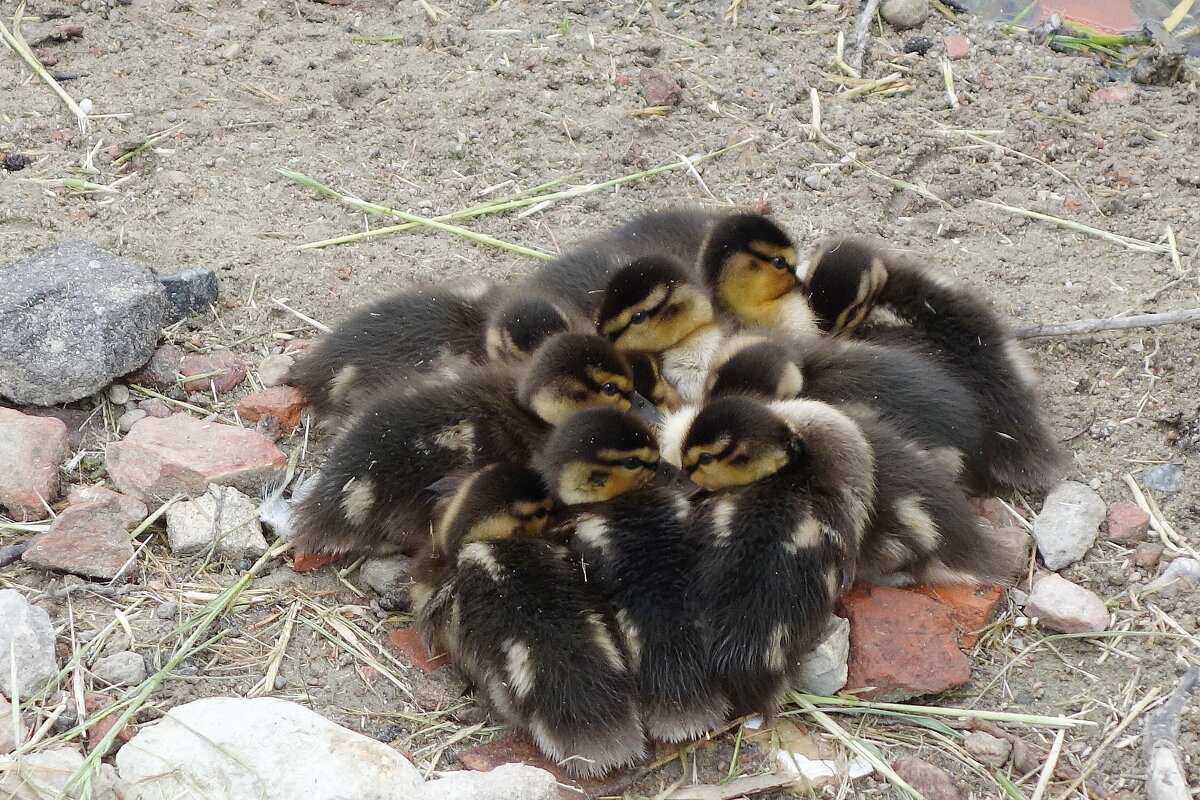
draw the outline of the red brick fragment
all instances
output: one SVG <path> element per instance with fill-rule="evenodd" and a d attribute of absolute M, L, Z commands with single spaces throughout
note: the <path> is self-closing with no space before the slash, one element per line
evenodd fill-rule
<path fill-rule="evenodd" d="M 285 432 L 290 432 L 299 425 L 306 398 L 301 390 L 291 386 L 280 385 L 246 396 L 239 401 L 237 407 L 239 415 L 246 420 L 255 422 L 267 413 L 277 417 Z"/>
<path fill-rule="evenodd" d="M 179 369 L 181 375 L 185 377 L 199 375 L 207 376 L 190 380 L 185 380 L 183 385 L 185 390 L 191 392 L 198 391 L 208 393 L 213 386 L 218 394 L 226 393 L 245 380 L 247 372 L 244 363 L 230 351 L 215 351 L 208 354 L 191 354 L 183 357 Z"/>
<path fill-rule="evenodd" d="M 971 42 L 967 37 L 961 34 L 952 34 L 943 37 L 943 41 L 946 55 L 950 60 L 959 60 L 965 58 L 971 51 Z"/>
<path fill-rule="evenodd" d="M 88 729 L 88 746 L 89 750 L 102 740 L 116 724 L 119 714 L 113 713 L 102 717 Z M 90 715 L 113 704 L 115 699 L 103 694 L 95 692 L 89 692 L 84 695 L 85 709 Z M 116 739 L 123 742 L 129 742 L 136 732 L 130 726 L 126 725 L 116 735 Z"/>
<path fill-rule="evenodd" d="M 944 584 L 940 585 L 913 587 L 919 592 L 943 605 L 947 610 L 959 633 L 958 640 L 959 646 L 965 648 L 973 647 L 978 639 L 976 633 L 985 627 L 991 620 L 1005 592 L 1004 587 L 994 584 L 975 585 L 969 584 Z"/>
<path fill-rule="evenodd" d="M 1149 527 L 1150 515 L 1139 507 L 1131 503 L 1122 502 L 1115 505 L 1109 510 L 1106 524 L 1107 536 L 1110 541 L 1121 543 L 1125 543 L 1140 539 L 1146 535 Z"/>
<path fill-rule="evenodd" d="M 390 632 L 386 639 L 387 645 L 400 656 L 425 673 L 430 673 L 449 663 L 451 658 L 446 653 L 434 655 L 425 647 L 415 629 L 407 628 Z"/>
<path fill-rule="evenodd" d="M 901 757 L 892 762 L 892 767 L 901 778 L 919 792 L 928 800 L 961 800 L 961 795 L 952 776 L 943 769 L 921 759 L 913 757 Z"/>
<path fill-rule="evenodd" d="M 682 89 L 673 77 L 666 70 L 653 68 L 643 70 L 639 77 L 640 91 L 643 98 L 648 106 L 662 106 L 671 105 L 678 102 Z"/>
<path fill-rule="evenodd" d="M 303 573 L 317 569 L 339 560 L 342 556 L 320 553 L 295 552 L 293 556 L 293 569 L 297 572 Z"/>
<path fill-rule="evenodd" d="M 859 696 L 883 701 L 899 701 L 926 694 L 934 694 L 966 683 L 970 678 L 970 663 L 958 646 L 959 629 L 948 607 L 915 590 L 899 589 L 859 583 L 842 600 L 851 627 L 849 669 L 846 690 L 865 689 Z"/>

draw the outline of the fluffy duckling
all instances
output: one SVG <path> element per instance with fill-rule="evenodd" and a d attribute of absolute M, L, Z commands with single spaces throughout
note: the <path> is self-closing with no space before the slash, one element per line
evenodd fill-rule
<path fill-rule="evenodd" d="M 382 553 L 391 547 L 411 552 L 428 537 L 433 485 L 456 471 L 498 461 L 528 461 L 540 449 L 552 426 L 579 409 L 605 405 L 630 410 L 633 391 L 632 373 L 625 359 L 598 335 L 562 333 L 546 341 L 523 368 L 488 366 L 479 368 L 456 381 L 430 381 L 402 394 L 384 397 L 363 412 L 337 440 L 315 479 L 315 488 L 296 505 L 294 512 L 299 545 L 310 552 L 341 553 L 351 551 Z"/>
<path fill-rule="evenodd" d="M 651 256 L 669 256 L 679 259 L 708 289 L 718 309 L 747 324 L 760 324 L 784 329 L 796 335 L 809 336 L 816 332 L 815 320 L 808 304 L 804 287 L 797 277 L 797 250 L 791 238 L 778 224 L 762 214 L 676 209 L 645 214 L 617 228 L 608 236 L 627 259 Z"/>
<path fill-rule="evenodd" d="M 492 360 L 516 364 L 527 359 L 542 341 L 561 330 L 584 330 L 586 326 L 544 298 L 511 297 L 488 281 L 480 280 L 453 287 L 419 289 L 402 292 L 361 308 L 338 326 L 292 368 L 287 381 L 303 390 L 318 419 L 325 425 L 345 422 L 379 395 L 414 378 L 435 376 L 452 377 L 473 366 Z"/>
<path fill-rule="evenodd" d="M 689 587 L 698 557 L 696 538 L 689 521 L 690 508 L 685 489 L 655 482 L 660 453 L 652 431 L 642 420 L 612 409 L 593 409 L 574 414 L 554 430 L 538 462 L 557 503 L 555 534 L 565 537 L 588 582 L 609 605 L 626 652 L 647 734 L 652 738 L 670 742 L 693 739 L 719 727 L 725 721 L 729 705 L 715 685 L 707 656 L 709 647 L 689 598 Z"/>
<path fill-rule="evenodd" d="M 1008 328 L 982 298 L 924 266 L 856 239 L 837 239 L 821 244 L 813 254 L 806 274 L 813 306 L 822 329 L 843 336 L 853 335 L 873 341 L 903 341 L 920 347 L 973 392 L 984 415 L 983 459 L 988 492 L 1009 489 L 1044 491 L 1056 484 L 1070 466 L 1070 454 L 1060 446 L 1039 407 L 1036 377 Z"/>
<path fill-rule="evenodd" d="M 636 260 L 615 272 L 605 290 L 595 316 L 597 328 L 618 350 L 656 353 L 660 355 L 663 376 L 674 386 L 682 402 L 692 404 L 700 400 L 711 363 L 726 336 L 714 315 L 712 304 L 707 295 L 676 260 L 658 257 L 648 257 Z"/>
<path fill-rule="evenodd" d="M 738 335 L 728 342 L 716 356 L 707 381 L 707 397 L 733 393 L 749 393 L 780 400 L 804 398 L 840 405 L 853 402 L 869 407 L 928 451 L 955 477 L 960 477 L 974 489 L 983 483 L 982 442 L 982 418 L 975 396 L 935 361 L 908 348 L 826 338 L 795 339 L 763 332 Z"/>
<path fill-rule="evenodd" d="M 664 432 L 663 447 L 674 449 L 692 481 L 711 491 L 695 505 L 695 523 L 704 538 L 695 572 L 694 591 L 711 632 L 713 668 L 735 714 L 755 712 L 771 715 L 777 710 L 793 680 L 800 659 L 823 638 L 837 599 L 853 580 L 855 557 L 874 502 L 873 454 L 861 430 L 849 417 L 828 405 L 813 401 L 794 401 L 780 414 L 747 397 L 720 398 L 698 411 L 686 427 Z"/>
<path fill-rule="evenodd" d="M 418 574 L 417 627 L 434 647 L 442 643 L 476 688 L 476 696 L 504 721 L 528 733 L 542 750 L 577 776 L 590 777 L 639 761 L 645 755 L 645 738 L 637 713 L 631 676 L 614 630 L 606 620 L 599 598 L 592 592 L 566 547 L 536 537 L 549 501 L 537 473 L 523 467 L 498 463 L 470 476 L 454 495 L 435 532 L 435 543 L 453 563 L 448 570 L 443 564 Z"/>

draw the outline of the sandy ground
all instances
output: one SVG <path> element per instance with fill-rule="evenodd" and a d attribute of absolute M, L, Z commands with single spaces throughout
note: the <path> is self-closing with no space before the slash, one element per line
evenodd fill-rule
<path fill-rule="evenodd" d="M 751 143 L 703 164 L 556 203 L 526 216 L 506 212 L 462 221 L 469 229 L 548 252 L 642 210 L 683 203 L 765 205 L 803 242 L 846 231 L 876 235 L 918 252 L 989 295 L 1015 326 L 1198 306 L 1196 250 L 1200 247 L 1200 132 L 1196 84 L 1141 88 L 1092 58 L 1061 55 L 992 24 L 933 16 L 919 32 L 875 31 L 864 72 L 875 79 L 896 73 L 900 93 L 846 95 L 853 86 L 832 63 L 839 29 L 853 39 L 854 3 L 807 9 L 754 0 L 733 23 L 722 19 L 726 3 L 440 1 L 434 22 L 420 3 L 355 0 L 346 6 L 274 0 L 37 0 L 28 6 L 24 35 L 33 43 L 65 25 L 82 27 L 82 38 L 42 45 L 42 58 L 78 78 L 62 85 L 94 108 L 90 131 L 82 136 L 61 102 L 10 53 L 0 60 L 0 151 L 32 156 L 28 169 L 0 175 L 0 251 L 9 262 L 66 237 L 83 237 L 163 272 L 198 266 L 216 269 L 224 302 L 218 313 L 173 334 L 201 347 L 232 345 L 252 363 L 280 344 L 280 332 L 309 336 L 312 330 L 269 305 L 277 297 L 328 325 L 385 292 L 466 276 L 517 277 L 533 268 L 534 260 L 422 228 L 325 249 L 297 250 L 304 243 L 390 224 L 298 187 L 275 169 L 296 170 L 348 194 L 425 216 L 448 213 L 554 180 L 575 186 L 616 178 L 752 138 Z M 1110 505 L 1131 497 L 1121 475 L 1166 462 L 1183 465 L 1183 491 L 1158 496 L 1164 515 L 1195 545 L 1200 545 L 1197 484 L 1200 431 L 1196 324 L 1029 342 L 1055 428 L 1076 452 L 1075 478 L 1092 484 Z M 976 681 L 937 703 L 1087 717 L 1100 727 L 1067 737 L 1063 759 L 1078 766 L 1151 689 L 1168 690 L 1200 653 L 1196 640 L 1138 636 L 1042 643 L 1038 630 L 1014 627 L 1012 612 L 976 650 Z M 428 766 L 488 734 L 476 709 L 452 699 L 461 686 L 418 699 L 307 626 L 298 625 L 282 669 L 284 696 L 304 699 L 341 723 L 394 740 Z M 340 615 L 374 637 L 403 619 L 372 612 L 370 598 L 327 572 L 296 576 L 285 568 L 268 575 L 258 604 L 226 619 L 240 642 L 207 653 L 189 676 L 166 684 L 144 716 L 199 695 L 244 692 L 257 680 L 284 621 L 275 613 L 306 597 L 300 616 Z M 1065 574 L 1106 598 L 1122 631 L 1166 631 L 1162 616 L 1128 593 L 1141 580 L 1128 548 L 1102 542 Z M 976 798 L 1002 796 L 988 771 L 970 769 L 918 728 L 875 720 L 870 729 L 887 756 L 915 753 L 956 770 Z M 162 582 L 134 616 L 141 647 L 166 633 L 147 611 L 185 586 L 227 585 L 230 572 L 172 575 L 178 566 L 159 545 L 147 571 Z M 1110 790 L 1140 790 L 1139 718 L 1104 751 L 1093 777 Z M 988 203 L 1035 210 L 1159 246 L 1173 230 L 1177 257 L 1026 219 Z M 683 88 L 680 103 L 664 115 L 645 115 L 638 78 L 649 68 L 666 69 Z M 941 36 L 957 29 L 973 42 L 969 57 L 949 63 L 958 105 L 951 109 L 943 73 Z M 698 777 L 724 777 L 733 751 L 728 738 L 700 750 Z M 1200 626 L 1194 596 L 1154 604 L 1192 636 Z M 100 628 L 112 620 L 114 602 L 94 600 L 73 605 L 76 626 Z M 650 776 L 636 791 L 651 795 L 680 776 L 677 762 Z M 165 129 L 168 134 L 115 170 L 112 155 Z M 115 189 L 81 195 L 51 182 L 78 176 Z M 32 590 L 47 577 L 22 567 L 0 582 Z M 810 87 L 819 93 L 824 139 L 811 142 Z M 934 42 L 926 57 L 903 53 L 903 40 L 914 33 Z M 1193 713 L 1183 744 L 1200 753 L 1200 722 Z M 325 441 L 309 440 L 305 462 L 313 464 Z M 66 619 L 66 603 L 46 601 L 57 622 Z M 889 793 L 868 778 L 853 793 Z M 1053 735 L 1031 728 L 1021 733 L 1045 745 Z M 1036 510 L 1042 498 L 1010 498 Z"/>

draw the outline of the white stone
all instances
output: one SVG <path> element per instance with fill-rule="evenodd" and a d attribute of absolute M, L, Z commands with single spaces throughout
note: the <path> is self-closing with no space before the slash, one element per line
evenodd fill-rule
<path fill-rule="evenodd" d="M 1080 560 L 1094 543 L 1098 533 L 1099 525 L 1106 519 L 1106 510 L 1104 502 L 1097 493 L 1085 485 L 1074 481 L 1066 481 L 1058 486 L 1047 496 L 1042 509 L 1033 522 L 1033 536 L 1046 567 L 1051 570 L 1058 571 Z"/>
<path fill-rule="evenodd" d="M 261 557 L 266 551 L 268 546 L 263 534 L 256 506 L 248 496 L 234 488 L 212 484 L 204 495 L 194 501 L 175 503 L 166 510 L 168 544 L 174 555 L 190 555 L 207 549 L 215 544 L 216 555 L 222 559 L 234 560 Z"/>
<path fill-rule="evenodd" d="M 930 13 L 929 0 L 883 0 L 880 6 L 880 16 L 893 27 L 899 30 L 903 30 L 918 27 L 926 20 Z"/>
<path fill-rule="evenodd" d="M 799 677 L 796 683 L 801 690 L 817 695 L 832 696 L 846 684 L 848 672 L 849 638 L 850 626 L 846 619 L 834 617 L 834 621 L 826 638 L 809 653 L 805 656 L 800 665 Z"/>
<path fill-rule="evenodd" d="M 556 780 L 550 772 L 528 765 L 513 763 L 502 765 L 488 772 L 464 771 L 443 773 L 436 779 L 425 784 L 412 796 L 410 800 L 556 800 L 560 797 Z"/>
<path fill-rule="evenodd" d="M 260 383 L 265 387 L 272 387 L 285 384 L 290 370 L 295 362 L 294 357 L 284 354 L 265 356 L 258 365 L 258 374 Z"/>
<path fill-rule="evenodd" d="M 121 778 L 137 785 L 144 800 L 208 797 L 227 800 L 331 800 L 347 798 L 358 800 L 400 800 L 421 784 L 421 773 L 401 754 L 382 743 L 339 726 L 299 704 L 276 698 L 207 698 L 176 707 L 158 722 L 148 725 L 117 752 L 116 763 Z"/>
<path fill-rule="evenodd" d="M 1038 619 L 1042 626 L 1052 630 L 1067 633 L 1099 632 L 1107 629 L 1110 622 L 1110 613 L 1101 598 L 1092 592 L 1065 579 L 1053 572 L 1037 580 L 1029 594 L 1024 613 Z"/>
<path fill-rule="evenodd" d="M 90 670 L 97 678 L 113 686 L 133 686 L 141 683 L 146 678 L 146 668 L 144 658 L 134 651 L 126 650 L 99 659 L 93 664 Z"/>
<path fill-rule="evenodd" d="M 1200 561 L 1194 558 L 1186 557 L 1180 557 L 1171 561 L 1162 574 L 1149 584 L 1141 593 L 1159 592 L 1166 597 L 1172 597 L 1180 592 L 1192 590 L 1200 585 Z"/>
<path fill-rule="evenodd" d="M 12 699 L 14 691 L 11 666 L 15 663 L 16 687 L 22 700 L 43 689 L 47 683 L 58 671 L 55 659 L 55 634 L 48 615 L 43 609 L 33 606 L 16 590 L 0 590 L 0 689 L 7 698 Z"/>
<path fill-rule="evenodd" d="M 84 757 L 79 751 L 64 748 L 35 752 L 17 759 L 0 756 L 0 797 L 4 800 L 59 800 L 80 798 L 82 791 L 77 785 L 66 791 L 66 784 L 83 763 Z M 118 778 L 112 766 L 101 763 L 99 771 L 92 780 L 91 800 L 137 800 L 138 796 L 132 788 Z"/>

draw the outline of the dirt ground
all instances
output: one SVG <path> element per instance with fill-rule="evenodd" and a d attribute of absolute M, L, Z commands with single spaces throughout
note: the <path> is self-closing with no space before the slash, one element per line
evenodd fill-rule
<path fill-rule="evenodd" d="M 276 298 L 329 325 L 388 291 L 468 276 L 512 279 L 533 269 L 533 259 L 420 228 L 325 249 L 297 250 L 299 244 L 391 224 L 300 187 L 275 171 L 292 169 L 348 194 L 424 216 L 445 214 L 554 180 L 573 187 L 616 178 L 751 139 L 751 143 L 701 164 L 548 205 L 525 216 L 512 212 L 461 220 L 471 230 L 548 252 L 640 211 L 677 204 L 765 204 L 804 244 L 838 231 L 871 234 L 919 252 L 988 296 L 1015 326 L 1200 306 L 1200 131 L 1196 82 L 1144 88 L 1091 57 L 1059 54 L 997 24 L 935 15 L 917 32 L 873 31 L 864 73 L 902 91 L 862 92 L 833 64 L 839 30 L 852 42 L 857 3 L 812 4 L 752 0 L 726 21 L 726 2 L 454 0 L 323 4 L 307 0 L 34 0 L 22 28 L 31 44 L 64 26 L 82 26 L 82 36 L 38 47 L 74 98 L 91 100 L 91 130 L 82 136 L 64 105 L 9 52 L 0 61 L 0 154 L 25 153 L 32 165 L 0 176 L 0 250 L 6 263 L 65 238 L 82 237 L 161 272 L 208 266 L 218 271 L 223 302 L 219 312 L 171 335 L 200 347 L 231 346 L 253 364 L 289 336 L 315 333 L 270 304 Z M 423 767 L 453 767 L 452 755 L 493 731 L 451 678 L 423 682 L 364 645 L 387 675 L 353 652 L 343 622 L 376 642 L 405 619 L 372 607 L 373 593 L 330 569 L 299 575 L 281 566 L 255 582 L 237 609 L 217 622 L 233 634 L 164 683 L 141 718 L 202 695 L 246 692 L 259 679 L 284 625 L 292 632 L 275 694 L 307 702 L 339 722 L 409 749 Z M 1131 549 L 1102 538 L 1084 560 L 1063 573 L 1107 599 L 1122 637 L 1048 641 L 1011 607 L 975 651 L 975 681 L 935 703 L 1091 719 L 1098 727 L 1068 734 L 1062 761 L 1080 767 L 1151 690 L 1169 691 L 1189 664 L 1200 663 L 1197 597 L 1138 601 L 1129 592 L 1149 577 L 1134 566 Z M 1132 498 L 1122 476 L 1162 462 L 1183 466 L 1183 490 L 1156 496 L 1165 517 L 1195 546 L 1200 546 L 1200 327 L 1195 324 L 1029 341 L 1055 428 L 1077 454 L 1074 478 L 1093 485 L 1109 505 Z M 151 613 L 166 600 L 194 610 L 235 577 L 233 567 L 182 570 L 159 538 L 147 550 L 145 588 L 135 596 L 42 601 L 56 623 L 82 633 L 109 627 L 116 608 L 127 610 L 136 646 L 152 652 L 173 625 Z M 1004 797 L 992 773 L 911 722 L 841 717 L 888 757 L 917 754 L 960 774 L 971 797 Z M 1090 779 L 1112 792 L 1141 796 L 1141 715 L 1104 747 Z M 696 750 L 687 774 L 709 782 L 769 765 L 769 744 L 735 752 L 731 735 Z M 988 203 L 1037 211 L 1159 246 L 1174 234 L 1176 252 L 1149 252 L 1018 215 Z M 664 114 L 646 114 L 638 83 L 645 69 L 664 69 L 683 87 L 679 103 Z M 949 107 L 941 35 L 958 31 L 973 43 L 968 57 L 947 62 L 958 107 Z M 630 796 L 653 796 L 682 776 L 676 760 L 639 782 Z M 327 439 L 296 434 L 280 443 L 315 466 Z M 35 594 L 49 576 L 14 566 L 0 582 Z M 856 781 L 844 796 L 891 796 L 879 776 Z M 170 133 L 117 169 L 112 158 L 163 129 Z M 1200 753 L 1200 715 L 1192 712 L 1181 743 Z M 812 141 L 810 88 L 819 92 L 823 139 Z M 80 194 L 54 182 L 81 177 L 110 189 Z M 927 55 L 905 54 L 903 41 L 917 34 L 933 42 Z M 1049 745 L 1053 731 L 1014 728 L 1031 742 Z M 1036 511 L 1042 498 L 1009 498 Z M 1189 782 L 1200 785 L 1200 763 L 1192 761 Z"/>

